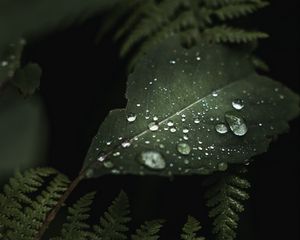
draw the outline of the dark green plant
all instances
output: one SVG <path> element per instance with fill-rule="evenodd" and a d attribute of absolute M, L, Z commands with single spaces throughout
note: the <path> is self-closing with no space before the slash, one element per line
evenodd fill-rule
<path fill-rule="evenodd" d="M 179 175 L 213 175 L 208 181 L 207 205 L 210 209 L 209 215 L 213 220 L 213 232 L 218 240 L 232 240 L 236 238 L 239 214 L 244 209 L 242 202 L 249 197 L 246 191 L 250 186 L 249 182 L 242 176 L 250 159 L 266 151 L 272 139 L 288 129 L 288 122 L 299 114 L 299 96 L 278 82 L 257 73 L 255 67 L 268 70 L 267 65 L 255 56 L 253 52 L 259 39 L 266 38 L 267 34 L 257 31 L 249 31 L 239 27 L 234 20 L 252 13 L 268 5 L 267 1 L 253 0 L 122 0 L 113 9 L 107 9 L 107 20 L 101 27 L 98 39 L 109 32 L 114 32 L 112 37 L 120 43 L 120 55 L 127 58 L 127 63 L 132 72 L 128 77 L 126 98 L 129 100 L 125 109 L 112 110 L 100 127 L 98 132 L 93 140 L 81 170 L 77 177 L 71 182 L 63 175 L 52 169 L 31 169 L 22 174 L 18 172 L 4 187 L 0 199 L 0 240 L 37 240 L 41 239 L 60 209 L 81 180 L 109 174 L 126 174 L 168 176 Z M 83 12 L 96 4 L 100 4 L 99 10 L 104 10 L 106 1 L 92 2 L 85 5 L 79 5 L 72 11 L 61 9 L 62 12 L 51 20 L 40 23 L 36 30 L 32 23 L 32 18 L 24 28 L 18 29 L 7 35 L 6 41 L 15 40 L 5 47 L 0 41 L 0 92 L 9 87 L 15 87 L 25 96 L 32 94 L 39 88 L 41 69 L 34 63 L 20 64 L 25 40 L 18 40 L 24 35 L 29 39 L 34 35 L 52 27 L 65 18 L 67 25 L 78 17 L 77 12 Z M 129 223 L 129 203 L 125 193 L 121 192 L 96 225 L 92 226 L 88 223 L 91 207 L 95 193 L 90 193 L 82 197 L 72 206 L 68 208 L 68 217 L 62 226 L 60 235 L 52 238 L 54 240 L 67 239 L 77 240 L 86 239 L 117 240 L 128 239 Z M 158 239 L 164 220 L 145 221 L 131 236 L 132 240 L 153 240 Z M 200 224 L 194 217 L 189 217 L 182 230 L 181 239 L 188 240 L 203 240 L 197 233 L 201 228 Z M 35 11 L 43 5 L 32 0 Z M 13 11 L 8 2 L 2 4 Z M 16 5 L 16 13 L 21 5 Z M 4 17 L 11 18 L 6 13 Z"/>

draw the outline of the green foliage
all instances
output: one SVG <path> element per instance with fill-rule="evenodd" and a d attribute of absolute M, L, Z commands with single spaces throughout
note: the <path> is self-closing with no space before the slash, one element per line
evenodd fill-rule
<path fill-rule="evenodd" d="M 299 112 L 299 96 L 279 83 L 256 73 L 252 63 L 251 52 L 247 49 L 239 47 L 235 48 L 203 43 L 189 49 L 182 48 L 178 38 L 170 38 L 154 48 L 145 55 L 136 66 L 134 71 L 128 78 L 126 96 L 128 100 L 126 109 L 119 109 L 111 111 L 100 127 L 98 132 L 92 143 L 85 162 L 85 167 L 90 168 L 87 177 L 96 177 L 105 174 L 136 174 L 140 175 L 149 174 L 165 176 L 175 175 L 206 174 L 221 170 L 225 171 L 229 163 L 244 163 L 245 159 L 249 159 L 266 151 L 272 139 L 277 135 L 284 132 L 288 129 L 287 122 L 297 116 Z M 215 129 L 221 124 L 226 131 L 220 133 Z M 235 101 L 242 102 L 240 108 L 236 108 Z"/>
<path fill-rule="evenodd" d="M 56 237 L 51 240 L 84 240 L 89 239 L 87 238 L 91 236 L 91 232 L 89 230 L 89 226 L 86 222 L 89 217 L 90 206 L 92 203 L 96 192 L 92 192 L 87 194 L 79 199 L 73 206 L 68 208 L 68 212 L 69 214 L 67 218 L 67 222 L 63 224 L 63 226 L 60 237 Z"/>
<path fill-rule="evenodd" d="M 183 232 L 181 235 L 181 239 L 184 240 L 205 240 L 205 238 L 203 237 L 197 237 L 197 233 L 201 228 L 200 222 L 196 219 L 194 217 L 188 216 L 188 217 L 187 221 L 182 230 Z"/>
<path fill-rule="evenodd" d="M 58 28 L 66 27 L 76 22 L 81 22 L 88 17 L 96 14 L 112 6 L 119 0 L 112 0 L 108 1 L 104 0 L 87 0 L 83 1 L 79 0 L 28 0 L 25 2 L 21 0 L 7 1 L 0 1 L 0 48 L 12 41 L 23 36 L 27 38 L 31 38 Z"/>
<path fill-rule="evenodd" d="M 18 88 L 22 95 L 26 96 L 33 95 L 35 91 L 39 88 L 40 84 L 40 80 L 42 72 L 41 69 L 38 64 L 30 63 L 24 67 L 20 69 L 17 70 L 14 79 L 12 80 L 12 84 L 16 87 Z"/>
<path fill-rule="evenodd" d="M 157 240 L 159 239 L 159 235 L 158 234 L 160 230 L 162 227 L 163 220 L 154 220 L 152 221 L 146 221 L 140 228 L 136 230 L 136 232 L 132 237 L 131 239 L 134 240 Z"/>
<path fill-rule="evenodd" d="M 243 175 L 247 169 L 238 167 L 228 172 L 224 173 L 217 177 L 213 177 L 212 182 L 210 187 L 206 194 L 207 202 L 208 207 L 212 208 L 209 214 L 210 217 L 214 219 L 213 223 L 214 227 L 213 231 L 216 236 L 216 240 L 232 240 L 236 238 L 236 234 L 235 231 L 238 227 L 239 215 L 240 212 L 244 211 L 244 207 L 241 202 L 249 198 L 249 194 L 245 191 L 250 187 L 250 183 L 245 179 Z"/>
<path fill-rule="evenodd" d="M 62 193 L 65 191 L 69 182 L 67 178 L 51 168 L 38 168 L 36 169 L 31 169 L 23 173 L 17 172 L 14 177 L 9 180 L 9 183 L 4 186 L 3 191 L 0 195 L 0 236 L 7 240 L 14 240 L 19 239 L 21 235 L 23 240 L 34 240 L 46 217 L 48 212 L 55 206 Z M 44 190 L 40 190 L 46 178 L 51 177 L 51 179 Z"/>
<path fill-rule="evenodd" d="M 233 27 L 235 24 L 230 21 L 251 14 L 268 5 L 268 2 L 259 0 L 212 1 L 208 0 L 167 0 L 157 1 L 153 0 L 135 1 L 125 0 L 117 5 L 108 17 L 108 21 L 102 27 L 98 39 L 114 26 L 118 24 L 122 21 L 124 22 L 120 28 L 115 32 L 114 39 L 122 41 L 121 56 L 125 56 L 134 53 L 130 67 L 133 67 L 144 51 L 145 51 L 154 44 L 177 33 L 181 33 L 184 45 L 191 46 L 195 45 L 200 39 L 205 39 L 211 42 L 236 43 L 256 41 L 258 39 L 265 38 L 269 35 L 258 31 L 250 31 Z M 230 26 L 218 25 L 229 21 Z"/>
<path fill-rule="evenodd" d="M 128 230 L 128 227 L 125 225 L 130 221 L 129 214 L 129 204 L 127 195 L 123 192 L 121 192 L 118 197 L 114 200 L 112 204 L 100 219 L 99 225 L 94 226 L 95 238 L 93 239 L 110 240 L 118 240 L 127 239 L 125 234 Z"/>

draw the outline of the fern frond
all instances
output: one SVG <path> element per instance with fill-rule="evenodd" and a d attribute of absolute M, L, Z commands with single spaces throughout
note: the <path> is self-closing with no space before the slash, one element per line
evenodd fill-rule
<path fill-rule="evenodd" d="M 57 202 L 60 197 L 66 189 L 69 182 L 67 178 L 51 168 L 38 168 L 25 171 L 24 173 L 16 172 L 15 176 L 9 180 L 9 183 L 4 186 L 3 193 L 0 194 L 0 227 L 1 233 L 4 239 L 11 240 L 20 239 L 21 235 L 23 240 L 33 240 L 47 215 L 47 214 Z M 45 179 L 53 175 L 55 175 L 53 179 L 49 183 L 46 189 L 40 192 L 40 195 L 38 192 L 44 183 Z M 31 197 L 37 194 L 37 196 L 33 201 Z"/>
<path fill-rule="evenodd" d="M 122 240 L 127 238 L 125 234 L 128 230 L 128 227 L 125 225 L 130 221 L 129 214 L 129 204 L 127 195 L 122 191 L 119 195 L 113 202 L 112 204 L 100 219 L 99 225 L 94 226 L 94 238 L 92 239 L 99 240 Z"/>
<path fill-rule="evenodd" d="M 89 225 L 85 222 L 89 217 L 90 206 L 92 203 L 95 195 L 95 191 L 91 193 L 87 194 L 79 199 L 73 206 L 68 208 L 68 212 L 69 214 L 67 218 L 67 222 L 63 224 L 63 225 L 60 237 L 56 237 L 51 240 L 85 240 L 92 234 L 89 230 Z"/>
<path fill-rule="evenodd" d="M 249 198 L 248 192 L 244 191 L 250 187 L 250 183 L 246 179 L 242 178 L 242 174 L 246 171 L 244 168 L 237 168 L 231 173 L 226 172 L 220 175 L 214 182 L 206 194 L 207 202 L 208 207 L 212 208 L 209 213 L 209 216 L 214 219 L 213 223 L 214 227 L 213 232 L 216 236 L 216 240 L 232 240 L 236 238 L 236 234 L 235 231 L 238 226 L 239 216 L 238 214 L 245 210 L 241 202 Z"/>
<path fill-rule="evenodd" d="M 251 14 L 255 12 L 261 8 L 265 7 L 269 4 L 266 2 L 262 2 L 260 3 L 246 3 L 231 5 L 225 6 L 215 10 L 213 13 L 215 15 L 222 21 L 229 20 L 236 18 L 237 18 Z"/>
<path fill-rule="evenodd" d="M 256 41 L 259 39 L 263 39 L 268 37 L 269 36 L 265 33 L 256 31 L 246 31 L 242 29 L 235 28 L 226 26 L 227 25 L 220 25 L 222 26 L 217 26 L 210 28 L 205 29 L 203 32 L 203 36 L 207 41 L 217 43 L 246 43 Z"/>
<path fill-rule="evenodd" d="M 162 227 L 164 220 L 154 220 L 152 221 L 146 221 L 140 228 L 136 230 L 136 233 L 130 238 L 133 240 L 155 240 L 159 239 L 159 235 L 157 235 Z"/>
<path fill-rule="evenodd" d="M 197 237 L 197 232 L 202 228 L 199 221 L 193 217 L 192 216 L 188 216 L 188 218 L 186 224 L 184 225 L 182 230 L 183 232 L 181 235 L 181 239 L 184 240 L 205 240 L 205 238 L 203 237 Z"/>

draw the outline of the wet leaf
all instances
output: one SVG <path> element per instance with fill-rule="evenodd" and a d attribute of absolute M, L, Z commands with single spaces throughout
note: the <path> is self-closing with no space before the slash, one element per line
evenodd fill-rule
<path fill-rule="evenodd" d="M 99 131 L 93 141 L 86 158 L 85 166 L 90 168 L 88 176 L 93 177 L 111 173 L 118 174 L 151 174 L 165 176 L 180 174 L 208 174 L 214 171 L 225 171 L 229 163 L 244 163 L 251 158 L 266 151 L 273 137 L 288 130 L 287 122 L 297 116 L 299 112 L 299 97 L 280 83 L 272 80 L 267 77 L 258 75 L 251 64 L 251 54 L 241 49 L 233 49 L 218 45 L 207 45 L 203 44 L 188 50 L 181 47 L 178 40 L 175 38 L 162 43 L 147 54 L 137 65 L 134 72 L 129 76 L 127 87 L 127 95 L 128 103 L 126 109 L 118 109 L 111 111 L 100 127 Z"/>

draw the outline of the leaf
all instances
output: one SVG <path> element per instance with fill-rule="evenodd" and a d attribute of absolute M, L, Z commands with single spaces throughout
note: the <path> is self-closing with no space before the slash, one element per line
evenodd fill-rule
<path fill-rule="evenodd" d="M 118 109 L 111 111 L 101 126 L 91 145 L 85 161 L 85 167 L 91 169 L 87 171 L 87 177 L 95 177 L 109 173 L 122 174 L 150 174 L 164 176 L 183 174 L 208 174 L 218 170 L 226 170 L 228 163 L 243 163 L 252 157 L 266 151 L 272 139 L 280 133 L 287 131 L 288 127 L 287 121 L 297 116 L 299 112 L 299 97 L 280 83 L 263 76 L 257 75 L 251 62 L 251 53 L 247 52 L 241 48 L 236 49 L 225 47 L 221 45 L 203 44 L 188 50 L 181 47 L 178 38 L 172 38 L 157 46 L 145 55 L 137 65 L 133 73 L 128 78 L 126 96 L 128 100 L 126 109 Z"/>
<path fill-rule="evenodd" d="M 202 228 L 199 221 L 193 217 L 189 215 L 186 223 L 183 227 L 181 237 L 182 240 L 205 240 L 205 238 L 203 237 L 197 237 L 197 232 Z"/>
<path fill-rule="evenodd" d="M 15 39 L 25 35 L 28 36 L 34 36 L 54 29 L 68 26 L 83 19 L 109 7 L 116 3 L 119 0 L 112 0 L 108 1 L 104 0 L 84 0 L 86 1 L 78 0 L 29 0 L 25 1 L 21 0 L 16 0 L 12 1 L 0 1 L 0 47 Z"/>
<path fill-rule="evenodd" d="M 39 88 L 40 84 L 40 80 L 42 72 L 42 71 L 38 64 L 30 63 L 23 68 L 16 71 L 16 74 L 12 82 L 14 86 L 18 88 L 22 95 L 27 96 L 34 94 L 35 91 Z"/>
<path fill-rule="evenodd" d="M 158 240 L 159 238 L 159 232 L 163 225 L 164 221 L 165 220 L 154 220 L 150 221 L 146 221 L 140 228 L 136 230 L 136 233 L 132 235 L 131 239 L 134 240 Z"/>

